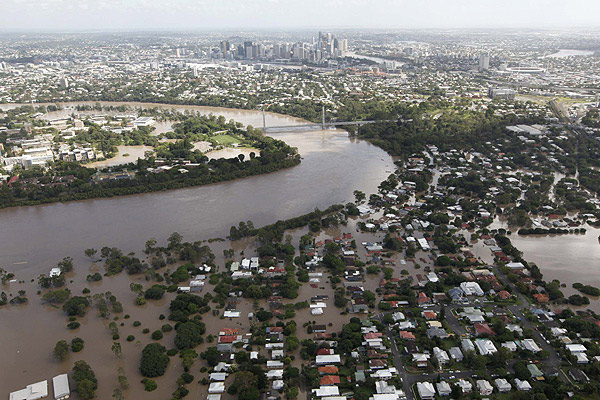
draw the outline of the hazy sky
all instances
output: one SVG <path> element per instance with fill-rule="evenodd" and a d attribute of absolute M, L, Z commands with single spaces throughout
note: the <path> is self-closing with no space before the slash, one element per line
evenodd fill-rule
<path fill-rule="evenodd" d="M 118 29 L 123 30 L 202 30 L 220 28 L 316 28 L 321 27 L 372 28 L 497 28 L 578 27 L 600 27 L 600 0 L 594 0 L 0 0 L 0 30 L 8 31 L 29 30 L 57 30 L 61 31 Z"/>

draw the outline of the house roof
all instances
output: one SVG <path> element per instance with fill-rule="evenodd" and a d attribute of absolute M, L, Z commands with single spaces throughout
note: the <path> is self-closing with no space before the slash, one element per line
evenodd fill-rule
<path fill-rule="evenodd" d="M 326 375 L 321 378 L 320 385 L 323 386 L 339 384 L 340 383 L 340 379 L 339 376 L 335 375 Z"/>
<path fill-rule="evenodd" d="M 322 366 L 318 368 L 318 372 L 324 374 L 337 374 L 338 372 L 338 367 L 336 366 Z"/>

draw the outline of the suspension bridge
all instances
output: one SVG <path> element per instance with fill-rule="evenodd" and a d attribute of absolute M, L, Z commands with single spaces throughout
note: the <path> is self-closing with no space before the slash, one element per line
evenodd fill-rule
<path fill-rule="evenodd" d="M 341 121 L 325 122 L 325 110 L 323 106 L 322 113 L 322 121 L 319 123 L 305 123 L 296 125 L 266 126 L 266 117 L 263 109 L 263 125 L 260 129 L 266 133 L 282 132 L 287 131 L 306 131 L 323 130 L 329 127 L 337 127 L 350 126 L 354 125 L 358 131 L 361 126 L 369 124 L 389 122 L 393 122 L 395 120 L 372 120 L 350 121 Z"/>

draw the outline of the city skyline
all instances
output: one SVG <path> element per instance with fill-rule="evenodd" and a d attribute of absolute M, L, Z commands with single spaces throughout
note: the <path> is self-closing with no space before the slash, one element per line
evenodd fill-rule
<path fill-rule="evenodd" d="M 381 0 L 370 2 L 363 0 L 342 1 L 336 0 L 315 1 L 311 0 L 300 2 L 288 0 L 230 0 L 219 2 L 207 1 L 175 0 L 156 2 L 145 0 L 128 0 L 125 5 L 121 0 L 83 1 L 61 0 L 5 0 L 0 6 L 0 31 L 113 31 L 142 31 L 238 29 L 307 29 L 316 27 L 370 29 L 428 29 L 534 28 L 599 27 L 596 16 L 600 13 L 600 4 L 589 0 L 577 0 L 566 3 L 555 0 L 529 0 L 523 1 L 509 0 L 500 4 L 487 1 L 459 0 L 450 2 L 438 0 L 424 2 Z"/>

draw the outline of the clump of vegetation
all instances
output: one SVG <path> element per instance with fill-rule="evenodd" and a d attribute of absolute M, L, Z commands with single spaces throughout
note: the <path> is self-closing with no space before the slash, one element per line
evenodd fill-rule
<path fill-rule="evenodd" d="M 52 353 L 53 358 L 57 359 L 59 361 L 63 361 L 68 355 L 69 351 L 69 347 L 68 343 L 64 340 L 61 340 L 56 343 Z"/>
<path fill-rule="evenodd" d="M 97 390 L 98 384 L 95 374 L 89 365 L 84 361 L 76 361 L 72 370 L 72 378 L 75 383 L 75 390 L 80 398 L 87 400 L 95 398 L 95 391 Z"/>
<path fill-rule="evenodd" d="M 76 337 L 71 340 L 71 349 L 74 353 L 83 350 L 84 346 L 84 340 L 78 337 Z"/>
<path fill-rule="evenodd" d="M 151 378 L 164 375 L 164 374 L 169 363 L 169 357 L 165 354 L 166 348 L 158 343 L 150 343 L 142 351 L 142 355 L 140 363 L 140 371 L 143 377 Z"/>
<path fill-rule="evenodd" d="M 154 391 L 158 386 L 156 382 L 154 380 L 145 378 L 141 382 L 144 386 L 144 390 L 150 392 Z"/>

